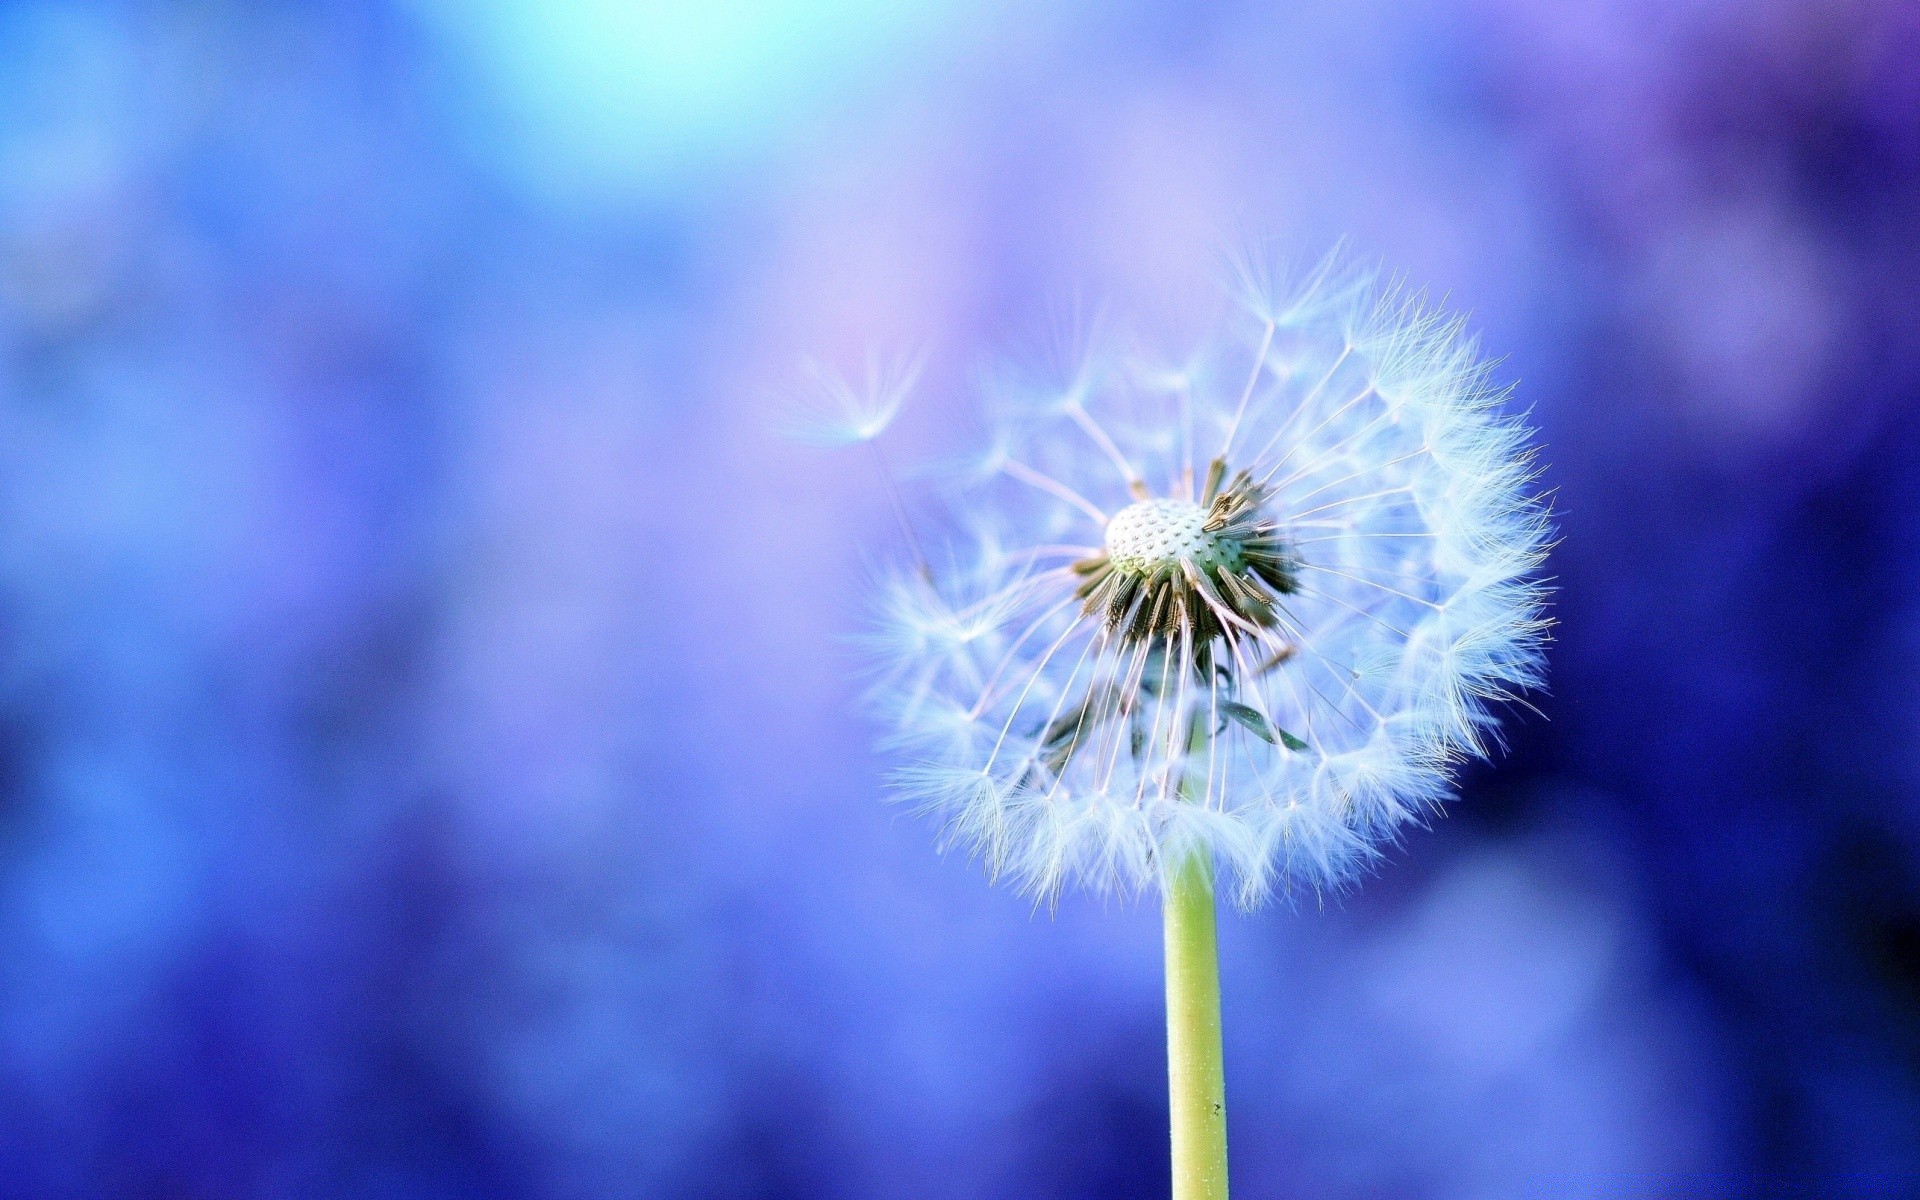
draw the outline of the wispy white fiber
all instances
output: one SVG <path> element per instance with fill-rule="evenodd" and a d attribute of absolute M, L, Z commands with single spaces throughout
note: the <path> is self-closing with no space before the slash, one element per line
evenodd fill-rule
<path fill-rule="evenodd" d="M 984 375 L 991 447 L 954 501 L 954 521 L 973 532 L 959 562 L 945 570 L 904 572 L 883 582 L 870 639 L 879 675 L 872 695 L 889 726 L 899 795 L 943 819 L 947 840 L 1039 896 L 1073 885 L 1130 892 L 1153 885 L 1194 849 L 1210 853 L 1223 886 L 1245 907 L 1275 894 L 1336 888 L 1450 796 L 1456 766 L 1493 748 L 1496 706 L 1541 683 L 1545 588 L 1537 576 L 1551 536 L 1528 440 L 1459 321 L 1332 258 L 1293 279 L 1249 269 L 1213 342 L 1153 361 L 1099 349 L 1053 389 Z M 894 415 L 915 371 L 877 367 L 863 388 L 824 382 L 813 440 L 842 443 L 873 437 Z"/>
<path fill-rule="evenodd" d="M 869 356 L 861 379 L 849 379 L 820 364 L 806 363 L 807 386 L 781 417 L 781 431 L 798 440 L 823 447 L 839 447 L 873 441 L 892 424 L 906 396 L 913 390 L 924 364 L 924 355 L 913 355 L 891 359 Z"/>

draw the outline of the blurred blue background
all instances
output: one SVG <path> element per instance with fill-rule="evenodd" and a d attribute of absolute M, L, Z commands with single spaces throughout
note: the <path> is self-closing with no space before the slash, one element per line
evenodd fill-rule
<path fill-rule="evenodd" d="M 1552 693 L 1511 725 L 1512 753 L 1356 895 L 1223 922 L 1236 1197 L 1920 1195 L 1920 8 L 1887 0 L 1307 0 L 1293 5 L 841 0 L 423 0 L 320 5 L 128 2 L 0 4 L 0 1194 L 10 1197 L 1075 1198 L 1166 1194 L 1158 916 L 1153 905 L 1069 896 L 1050 914 L 932 850 L 932 830 L 884 805 L 848 643 L 891 518 L 873 478 L 766 432 L 798 360 L 932 339 L 938 384 L 897 430 L 901 462 L 963 443 L 967 361 L 1034 336 L 1075 295 L 1136 302 L 1246 232 L 1317 250 L 1341 235 L 1469 313 L 1541 428 L 1563 526 Z"/>

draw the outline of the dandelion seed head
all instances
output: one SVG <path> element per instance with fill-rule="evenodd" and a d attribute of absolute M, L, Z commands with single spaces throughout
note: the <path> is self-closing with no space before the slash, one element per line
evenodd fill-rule
<path fill-rule="evenodd" d="M 1537 578 L 1551 535 L 1525 428 L 1510 415 L 1462 324 L 1333 257 L 1292 279 L 1265 268 L 1240 273 L 1234 314 L 1207 341 L 1148 364 L 1126 359 L 1109 329 L 1057 385 L 1002 368 L 980 376 L 992 437 L 949 495 L 963 544 L 944 569 L 900 574 L 879 588 L 872 697 L 904 762 L 896 792 L 944 821 L 943 844 L 970 849 L 993 874 L 1043 896 L 1070 885 L 1129 892 L 1156 885 L 1190 852 L 1203 850 L 1238 903 L 1341 886 L 1450 796 L 1457 766 L 1498 746 L 1498 706 L 1542 682 L 1545 586 Z"/>

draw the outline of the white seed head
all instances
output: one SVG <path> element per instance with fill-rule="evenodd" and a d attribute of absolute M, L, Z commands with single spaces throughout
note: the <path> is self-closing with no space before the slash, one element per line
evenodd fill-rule
<path fill-rule="evenodd" d="M 1507 414 L 1462 326 L 1330 259 L 1289 288 L 1266 276 L 1215 338 L 1177 353 L 1178 373 L 1093 351 L 1061 381 L 987 380 L 995 452 L 958 517 L 975 535 L 947 573 L 902 575 L 888 586 L 873 643 L 883 662 L 874 696 L 893 728 L 889 743 L 909 756 L 898 791 L 945 818 L 949 837 L 1037 894 L 1079 883 L 1106 890 L 1151 887 L 1194 852 L 1206 853 L 1235 899 L 1249 907 L 1274 892 L 1339 886 L 1450 795 L 1457 764 L 1491 750 L 1498 704 L 1542 682 L 1545 590 L 1536 575 L 1552 536 L 1524 426 Z"/>
<path fill-rule="evenodd" d="M 1137 575 L 1146 575 L 1187 562 L 1199 568 L 1237 568 L 1239 556 L 1237 544 L 1205 529 L 1209 512 L 1194 502 L 1171 498 L 1154 498 L 1130 504 L 1111 517 L 1105 532 L 1105 548 L 1115 570 Z"/>

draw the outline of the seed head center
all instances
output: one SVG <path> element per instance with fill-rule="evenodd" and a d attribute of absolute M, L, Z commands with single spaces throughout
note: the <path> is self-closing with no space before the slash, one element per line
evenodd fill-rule
<path fill-rule="evenodd" d="M 1113 515 L 1106 528 L 1105 541 L 1107 556 L 1115 569 L 1128 574 L 1145 576 L 1187 562 L 1199 568 L 1222 568 L 1235 571 L 1241 566 L 1239 548 L 1236 542 L 1206 529 L 1209 511 L 1189 501 L 1166 498 L 1155 498 L 1133 503 Z"/>

